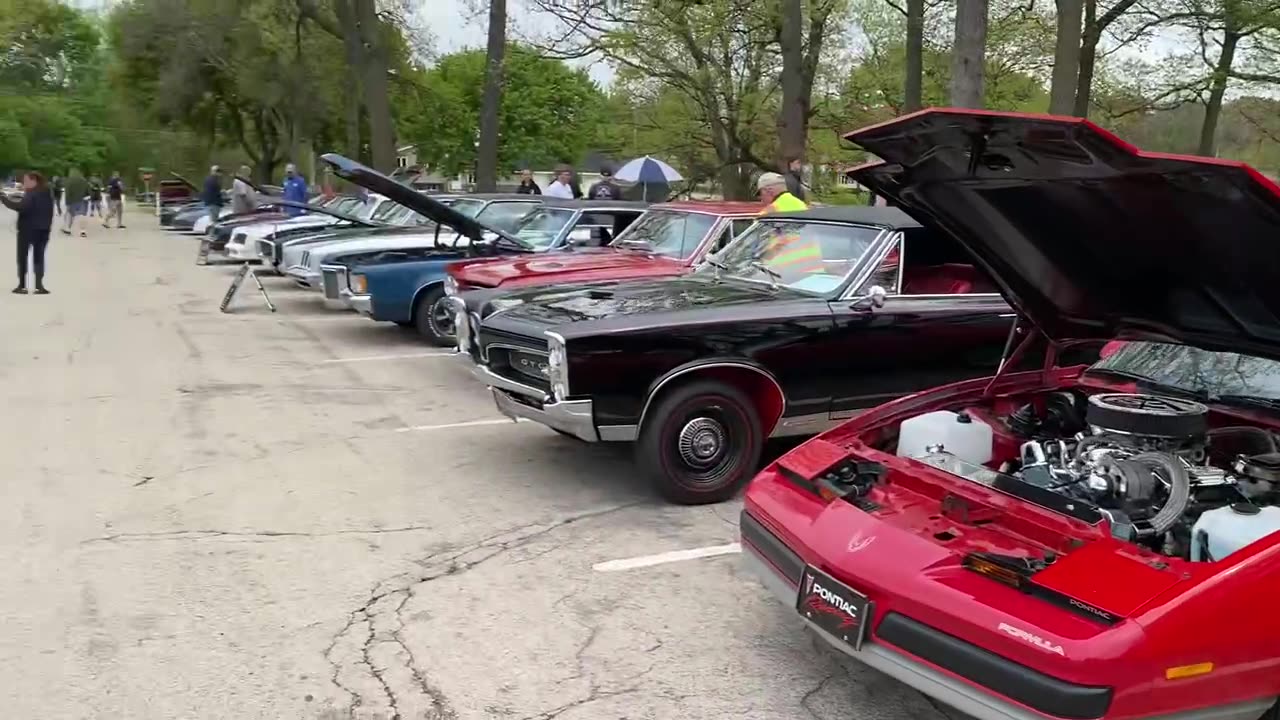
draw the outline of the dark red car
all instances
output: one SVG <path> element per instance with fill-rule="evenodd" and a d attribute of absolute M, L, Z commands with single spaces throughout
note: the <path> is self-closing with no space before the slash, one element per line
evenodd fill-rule
<path fill-rule="evenodd" d="M 996 377 L 949 385 L 884 404 L 798 447 L 764 469 L 748 487 L 740 529 L 746 558 L 767 585 L 824 639 L 844 652 L 976 718 L 1239 719 L 1280 718 L 1280 614 L 1267 609 L 1280 590 L 1280 186 L 1246 166 L 1226 161 L 1143 153 L 1083 119 L 932 109 L 852 133 L 847 137 L 885 161 L 859 169 L 859 182 L 950 232 L 992 276 L 1024 320 Z M 1073 347 L 1117 339 L 1090 367 L 1061 361 Z M 1019 370 L 1037 346 L 1044 352 L 1042 370 Z"/>
<path fill-rule="evenodd" d="M 448 271 L 450 292 L 458 292 L 476 288 L 513 287 L 683 275 L 698 265 L 708 253 L 716 251 L 752 224 L 764 207 L 757 203 L 685 201 L 654 205 L 606 247 L 545 256 L 473 260 L 451 265 Z"/>

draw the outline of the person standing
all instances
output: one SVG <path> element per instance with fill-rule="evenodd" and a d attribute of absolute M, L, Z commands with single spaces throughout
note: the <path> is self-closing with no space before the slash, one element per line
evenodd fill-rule
<path fill-rule="evenodd" d="M 62 215 L 62 200 L 64 187 L 63 180 L 60 176 L 53 176 L 49 186 L 53 199 L 54 208 L 57 215 Z"/>
<path fill-rule="evenodd" d="M 117 223 L 117 229 L 123 229 L 123 205 L 124 187 L 119 171 L 114 171 L 107 185 L 107 213 L 103 223 L 103 227 L 109 227 L 110 220 L 114 217 Z"/>
<path fill-rule="evenodd" d="M 572 187 L 572 170 L 566 166 L 561 166 L 557 171 L 555 179 L 548 187 L 546 191 L 546 196 L 567 199 L 571 199 L 575 198 Z"/>
<path fill-rule="evenodd" d="M 542 195 L 541 189 L 534 179 L 531 169 L 523 169 L 521 172 L 521 179 L 517 191 L 518 194 Z"/>
<path fill-rule="evenodd" d="M 201 201 L 205 206 L 211 225 L 219 221 L 223 200 L 220 177 L 221 171 L 220 166 L 214 165 L 205 180 L 201 194 Z"/>
<path fill-rule="evenodd" d="M 296 172 L 296 166 L 290 162 L 286 167 L 286 175 L 283 185 L 283 195 L 284 199 L 300 203 L 306 203 L 308 199 L 308 190 L 306 181 Z M 301 215 L 304 210 L 296 207 L 286 207 L 286 214 L 291 217 Z"/>
<path fill-rule="evenodd" d="M 802 177 L 803 173 L 803 166 L 802 161 L 798 158 L 794 158 L 789 161 L 786 176 L 786 183 L 787 191 L 796 198 L 802 201 L 806 200 L 803 181 Z"/>
<path fill-rule="evenodd" d="M 251 171 L 247 166 L 241 166 L 232 186 L 232 213 L 237 214 L 252 212 L 257 205 L 257 194 L 254 188 L 243 178 L 247 178 Z"/>
<path fill-rule="evenodd" d="M 35 294 L 44 295 L 50 294 L 43 282 L 45 269 L 44 258 L 53 222 L 54 210 L 53 194 L 41 175 L 36 172 L 27 172 L 23 179 L 24 195 L 20 201 L 15 201 L 0 192 L 0 202 L 18 212 L 17 235 L 17 258 L 18 284 L 12 292 L 16 294 L 27 294 L 28 255 L 32 261 L 35 283 Z"/>
<path fill-rule="evenodd" d="M 807 204 L 795 196 L 788 190 L 786 178 L 777 173 L 769 172 L 761 175 L 757 182 L 757 188 L 762 202 L 766 204 L 765 208 L 760 214 L 779 212 L 792 212 L 804 210 L 808 208 Z"/>
<path fill-rule="evenodd" d="M 602 179 L 591 185 L 587 193 L 587 199 L 592 200 L 619 200 L 622 196 L 621 189 L 613 179 L 611 168 L 605 167 L 600 170 Z"/>
<path fill-rule="evenodd" d="M 65 226 L 62 230 L 63 234 L 70 235 L 75 232 L 79 219 L 86 214 L 89 191 L 88 183 L 79 169 L 72 169 L 65 183 Z M 79 233 L 82 238 L 87 235 L 81 223 Z"/>

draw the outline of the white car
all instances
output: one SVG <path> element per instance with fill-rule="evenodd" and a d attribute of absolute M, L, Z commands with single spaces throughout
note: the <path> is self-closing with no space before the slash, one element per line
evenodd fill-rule
<path fill-rule="evenodd" d="M 355 221 L 372 225 L 377 223 L 373 216 L 385 205 L 401 207 L 381 196 L 371 196 L 366 203 L 355 197 L 344 197 L 325 208 L 286 219 L 268 222 L 251 224 L 236 228 L 227 244 L 226 252 L 229 257 L 241 261 L 259 261 L 263 258 L 259 253 L 257 240 L 282 231 L 322 230 L 343 222 Z"/>

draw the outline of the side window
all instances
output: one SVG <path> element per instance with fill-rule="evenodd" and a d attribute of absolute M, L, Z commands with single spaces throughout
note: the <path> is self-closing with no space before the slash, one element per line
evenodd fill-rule
<path fill-rule="evenodd" d="M 887 294 L 892 295 L 897 294 L 902 260 L 903 239 L 900 234 L 893 246 L 880 262 L 878 266 L 858 289 L 855 295 L 866 295 L 872 286 L 884 288 Z"/>
<path fill-rule="evenodd" d="M 750 219 L 737 219 L 732 221 L 731 226 L 731 235 L 730 239 L 734 238 L 740 235 L 753 225 L 755 221 Z"/>
<path fill-rule="evenodd" d="M 946 295 L 991 293 L 996 291 L 996 286 L 982 270 L 974 265 L 973 258 L 964 247 L 950 237 L 921 228 L 906 230 L 906 243 L 911 246 L 902 259 L 902 280 L 901 295 Z"/>

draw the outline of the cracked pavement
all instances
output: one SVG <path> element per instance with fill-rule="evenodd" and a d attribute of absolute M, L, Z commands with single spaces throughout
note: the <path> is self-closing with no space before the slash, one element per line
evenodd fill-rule
<path fill-rule="evenodd" d="M 961 717 L 876 672 L 846 661 L 814 638 L 727 555 L 605 574 L 591 569 L 603 561 L 734 542 L 739 504 L 686 509 L 662 504 L 645 486 L 624 448 L 587 446 L 532 424 L 477 425 L 418 432 L 403 429 L 496 419 L 491 400 L 456 359 L 446 357 L 336 363 L 331 360 L 430 352 L 409 333 L 322 308 L 318 297 L 271 276 L 262 278 L 280 312 L 269 314 L 255 292 L 243 287 L 228 315 L 216 309 L 235 268 L 194 266 L 196 239 L 160 232 L 152 219 L 135 212 L 127 232 L 92 229 L 88 239 L 55 236 L 49 252 L 51 297 L 0 295 L 0 375 L 7 412 L 0 419 L 5 504 L 0 504 L 0 617 L 0 705 L 11 718 L 180 718 L 372 720 L 580 720 L 696 718 L 929 720 Z"/>

